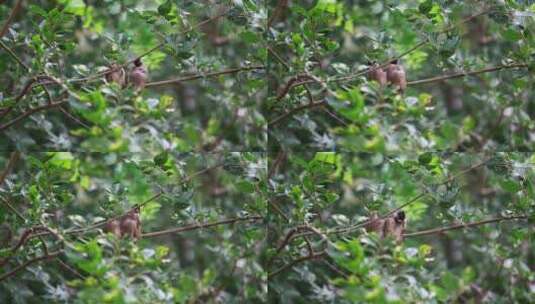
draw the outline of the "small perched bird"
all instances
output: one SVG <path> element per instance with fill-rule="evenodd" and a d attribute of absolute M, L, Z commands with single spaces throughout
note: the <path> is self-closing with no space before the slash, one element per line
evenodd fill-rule
<path fill-rule="evenodd" d="M 134 68 L 130 71 L 129 80 L 132 84 L 135 90 L 138 91 L 142 91 L 145 86 L 146 82 L 148 79 L 148 72 L 144 65 L 143 64 L 140 59 L 137 59 L 134 63 Z"/>
<path fill-rule="evenodd" d="M 397 87 L 400 93 L 403 93 L 407 87 L 406 74 L 404 69 L 403 66 L 398 63 L 398 60 L 393 60 L 387 67 L 386 71 L 387 77 L 387 81 L 396 87 Z"/>
<path fill-rule="evenodd" d="M 123 68 L 119 65 L 115 63 L 114 63 L 109 66 L 108 72 L 105 75 L 106 81 L 110 83 L 113 82 L 117 83 L 123 89 L 126 85 L 126 74 L 124 68 Z"/>
<path fill-rule="evenodd" d="M 395 214 L 391 216 L 384 218 L 379 218 L 376 213 L 372 214 L 368 222 L 364 227 L 368 232 L 373 232 L 377 233 L 380 238 L 391 236 L 395 239 L 397 243 L 401 243 L 403 240 L 403 235 L 405 228 L 406 223 L 405 218 L 405 211 L 400 211 Z"/>
<path fill-rule="evenodd" d="M 379 65 L 376 63 L 374 63 L 370 65 L 370 70 L 368 73 L 368 78 L 369 80 L 373 80 L 375 81 L 382 87 L 386 86 L 387 82 L 387 74 L 382 68 L 378 68 Z"/>
<path fill-rule="evenodd" d="M 128 236 L 134 239 L 138 239 L 141 238 L 141 223 L 139 215 L 140 211 L 139 207 L 131 210 L 127 213 L 119 218 L 108 221 L 105 225 L 104 230 L 105 231 L 114 235 L 119 238 L 120 237 Z"/>

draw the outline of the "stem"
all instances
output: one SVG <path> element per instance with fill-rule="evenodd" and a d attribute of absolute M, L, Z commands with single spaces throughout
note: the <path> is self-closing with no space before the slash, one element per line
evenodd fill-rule
<path fill-rule="evenodd" d="M 309 103 L 295 108 L 286 113 L 281 115 L 270 122 L 268 123 L 268 127 L 272 127 L 288 117 L 292 116 L 301 111 L 311 108 L 319 107 L 327 104 L 325 100 L 322 100 L 310 103 Z"/>
<path fill-rule="evenodd" d="M 170 84 L 179 83 L 187 81 L 195 80 L 208 77 L 212 77 L 227 74 L 231 74 L 236 73 L 241 71 L 254 70 L 264 69 L 264 66 L 249 66 L 251 67 L 246 67 L 234 68 L 226 70 L 204 74 L 198 74 L 175 79 L 152 82 L 147 83 L 145 87 L 149 87 L 160 86 Z"/>
<path fill-rule="evenodd" d="M 254 221 L 259 220 L 264 218 L 260 216 L 249 216 L 247 217 L 243 217 L 224 220 L 216 222 L 203 223 L 199 224 L 193 224 L 181 227 L 169 229 L 153 232 L 142 234 L 142 238 L 162 236 L 162 235 L 178 233 L 188 231 L 217 226 L 222 225 L 231 224 L 242 221 Z"/>
<path fill-rule="evenodd" d="M 9 201 L 3 197 L 0 197 L 0 200 L 13 212 L 24 222 L 26 222 L 26 220 L 22 214 L 9 203 Z"/>
<path fill-rule="evenodd" d="M 529 66 L 526 64 L 510 64 L 512 65 L 507 65 L 492 67 L 487 68 L 479 70 L 467 72 L 461 72 L 449 75 L 444 75 L 425 79 L 413 81 L 408 82 L 407 85 L 411 86 L 414 85 L 430 83 L 439 82 L 449 79 L 458 78 L 474 75 L 490 72 L 498 71 L 503 69 L 520 68 L 526 68 Z"/>
<path fill-rule="evenodd" d="M 37 81 L 37 79 L 35 78 L 30 78 L 32 79 L 28 80 L 19 94 L 15 99 L 14 104 L 5 110 L 4 110 L 0 116 L 0 120 L 1 119 L 11 112 L 12 110 L 19 101 L 31 90 L 33 83 Z"/>
<path fill-rule="evenodd" d="M 511 216 L 509 217 L 503 217 L 495 218 L 474 222 L 464 224 L 460 224 L 452 225 L 444 227 L 420 231 L 412 233 L 408 233 L 403 235 L 405 237 L 411 237 L 428 235 L 439 234 L 443 233 L 450 230 L 454 230 L 461 229 L 492 223 L 511 220 L 523 219 L 527 219 L 527 216 Z"/>
<path fill-rule="evenodd" d="M 19 121 L 37 112 L 54 108 L 58 107 L 68 102 L 66 101 L 60 101 L 62 102 L 58 102 L 45 105 L 30 109 L 14 119 L 2 125 L 0 125 L 0 131 L 8 128 Z"/>
<path fill-rule="evenodd" d="M 6 178 L 10 173 L 20 156 L 20 152 L 16 151 L 14 152 L 12 152 L 5 168 L 2 172 L 0 176 L 0 185 L 2 185 L 2 184 Z"/>
<path fill-rule="evenodd" d="M 29 260 L 22 264 L 16 267 L 12 270 L 2 275 L 0 275 L 0 282 L 14 275 L 19 271 L 26 268 L 27 267 L 34 263 L 45 260 L 48 260 L 56 257 L 62 253 L 62 251 L 56 251 L 56 252 Z"/>
<path fill-rule="evenodd" d="M 322 258 L 325 254 L 325 252 L 322 252 L 310 255 L 301 257 L 281 267 L 273 272 L 268 274 L 268 279 L 270 279 L 286 270 L 291 268 L 297 264 L 308 260 L 312 260 Z"/>
<path fill-rule="evenodd" d="M 10 24 L 19 10 L 21 6 L 22 2 L 22 0 L 18 0 L 12 10 L 0 32 L 0 38 L 4 36 L 8 29 Z"/>
<path fill-rule="evenodd" d="M 28 71 L 31 69 L 25 64 L 22 61 L 11 49 L 0 40 L 0 46 L 14 58 L 17 63 L 23 67 Z"/>

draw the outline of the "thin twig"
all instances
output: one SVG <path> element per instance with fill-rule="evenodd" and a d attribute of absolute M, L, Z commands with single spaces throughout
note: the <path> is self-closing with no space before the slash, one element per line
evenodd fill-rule
<path fill-rule="evenodd" d="M 61 112 L 67 116 L 69 118 L 83 127 L 87 129 L 90 129 L 91 127 L 83 122 L 79 119 L 77 118 L 72 114 L 67 111 L 64 107 L 60 106 L 59 108 Z"/>
<path fill-rule="evenodd" d="M 280 243 L 280 244 L 273 255 L 268 262 L 269 267 L 275 260 L 285 247 L 289 244 L 295 239 L 302 237 L 306 238 L 307 236 L 312 235 L 316 235 L 320 236 L 324 240 L 328 240 L 324 233 L 319 230 L 318 229 L 307 224 L 294 227 L 288 231 L 284 238 Z M 298 234 L 296 233 L 302 231 L 308 231 L 303 233 Z"/>
<path fill-rule="evenodd" d="M 416 232 L 403 234 L 404 237 L 413 237 L 420 236 L 437 234 L 441 234 L 447 231 L 472 227 L 486 224 L 499 222 L 504 221 L 522 219 L 527 219 L 529 216 L 512 216 L 508 217 L 503 217 L 493 218 L 485 220 L 468 223 L 451 225 L 449 226 L 439 228 L 435 228 Z"/>
<path fill-rule="evenodd" d="M 283 65 L 287 70 L 291 70 L 291 68 L 287 62 L 269 46 L 267 46 L 268 53 L 269 51 L 279 62 L 283 64 Z"/>
<path fill-rule="evenodd" d="M 272 200 L 268 200 L 270 206 L 281 216 L 288 222 L 290 221 L 290 220 L 287 215 L 284 214 L 284 213 L 279 207 L 276 202 Z"/>
<path fill-rule="evenodd" d="M 242 67 L 229 69 L 221 71 L 207 73 L 205 74 L 197 74 L 183 77 L 175 79 L 164 80 L 162 81 L 150 82 L 146 84 L 146 87 L 150 87 L 159 86 L 178 83 L 194 80 L 210 77 L 213 77 L 227 74 L 231 74 L 243 71 L 254 70 L 264 69 L 264 66 L 250 66 L 246 67 Z"/>
<path fill-rule="evenodd" d="M 58 256 L 63 252 L 61 251 L 58 251 L 51 253 L 48 255 L 41 256 L 27 261 L 8 272 L 2 275 L 0 275 L 0 282 L 14 275 L 21 270 L 22 270 L 34 263 L 45 260 L 49 260 Z"/>
<path fill-rule="evenodd" d="M 25 64 L 22 61 L 7 45 L 6 46 L 2 40 L 0 40 L 0 47 L 2 47 L 14 60 L 20 65 L 28 71 L 31 69 Z"/>
<path fill-rule="evenodd" d="M 268 19 L 267 26 L 268 29 L 271 28 L 273 23 L 287 7 L 288 5 L 288 0 L 279 0 L 273 12 Z"/>
<path fill-rule="evenodd" d="M 0 175 L 0 186 L 2 185 L 6 178 L 8 176 L 18 160 L 20 156 L 20 152 L 19 151 L 16 151 L 12 152 L 8 161 L 7 162 L 6 166 Z"/>
<path fill-rule="evenodd" d="M 256 221 L 264 218 L 260 216 L 248 216 L 246 217 L 242 217 L 223 220 L 215 222 L 202 223 L 198 224 L 197 223 L 176 228 L 168 229 L 160 231 L 145 233 L 141 235 L 142 238 L 162 236 L 163 235 L 178 233 L 200 229 L 208 228 L 221 225 L 233 224 L 237 222 L 244 221 Z"/>
<path fill-rule="evenodd" d="M 232 9 L 227 9 L 227 10 L 219 14 L 208 19 L 202 21 L 194 25 L 190 28 L 180 32 L 181 36 L 189 32 L 206 24 L 216 20 L 226 15 Z M 143 53 L 137 57 L 124 64 L 123 67 L 136 61 L 139 60 L 144 57 L 156 50 L 160 48 L 166 44 L 166 42 L 163 42 Z"/>
<path fill-rule="evenodd" d="M 272 178 L 272 177 L 277 171 L 282 162 L 284 161 L 287 156 L 286 152 L 282 149 L 278 152 L 278 153 L 274 163 L 270 168 L 268 172 L 268 176 L 267 178 L 268 180 Z"/>
<path fill-rule="evenodd" d="M 268 274 L 268 279 L 271 279 L 277 275 L 287 270 L 300 263 L 308 260 L 312 260 L 319 259 L 325 256 L 326 252 L 320 252 L 312 255 L 309 255 L 298 258 L 274 271 Z"/>
<path fill-rule="evenodd" d="M 0 32 L 0 38 L 4 36 L 8 29 L 10 24 L 18 12 L 21 6 L 22 2 L 22 0 L 18 0 L 12 10 Z"/>
<path fill-rule="evenodd" d="M 358 77 L 374 71 L 378 69 L 382 69 L 389 65 L 393 61 L 398 60 L 402 58 L 428 43 L 428 39 L 425 39 L 406 51 L 397 56 L 390 58 L 382 63 L 381 64 L 368 67 L 351 75 L 347 76 L 339 77 L 327 80 L 327 82 L 341 82 L 350 81 Z"/>
<path fill-rule="evenodd" d="M 327 107 L 322 107 L 321 109 L 338 122 L 344 126 L 348 126 L 348 123 L 346 122 L 335 114 L 327 109 Z"/>
<path fill-rule="evenodd" d="M 81 279 L 85 279 L 86 277 L 81 274 L 72 267 L 68 265 L 68 264 L 64 262 L 59 258 L 55 260 L 61 265 L 59 266 L 61 266 L 68 271 L 72 273 L 76 276 Z"/>
<path fill-rule="evenodd" d="M 303 105 L 294 108 L 286 113 L 285 113 L 274 119 L 270 122 L 268 123 L 268 127 L 272 127 L 277 124 L 281 122 L 281 121 L 302 111 L 307 109 L 324 106 L 327 102 L 324 100 L 319 100 L 321 101 L 317 101 Z"/>
<path fill-rule="evenodd" d="M 505 116 L 505 107 L 501 107 L 499 111 L 499 115 L 496 121 L 494 121 L 492 125 L 488 130 L 489 130 L 487 134 L 485 134 L 484 138 L 479 143 L 480 147 L 483 148 L 493 135 L 499 128 L 499 127 L 503 120 Z"/>
<path fill-rule="evenodd" d="M 309 236 L 304 236 L 303 239 L 304 239 L 307 246 L 307 247 L 309 254 L 309 255 L 313 255 L 314 253 L 314 251 L 310 241 L 308 237 Z"/>
<path fill-rule="evenodd" d="M 122 217 L 134 209 L 141 207 L 149 202 L 154 200 L 164 194 L 162 190 L 160 192 L 154 195 L 145 201 L 140 204 L 135 205 L 123 213 L 118 215 L 98 222 L 86 227 L 75 229 L 65 231 L 64 234 L 76 234 L 83 233 L 99 228 L 103 226 L 107 223 L 111 221 L 116 220 Z M 211 167 L 203 169 L 194 173 L 186 178 L 179 183 L 184 184 L 196 176 L 207 172 L 215 168 L 222 166 L 222 163 Z M 41 232 L 35 235 L 37 236 L 50 234 L 49 232 Z"/>
<path fill-rule="evenodd" d="M 512 64 L 510 65 L 505 65 L 493 67 L 486 68 L 484 69 L 466 72 L 461 72 L 453 74 L 440 76 L 424 79 L 412 81 L 407 82 L 408 87 L 409 86 L 439 82 L 450 79 L 463 77 L 480 74 L 485 73 L 498 71 L 503 69 L 520 68 L 526 68 L 529 66 L 526 64 Z"/>
<path fill-rule="evenodd" d="M 334 265 L 330 263 L 327 259 L 326 259 L 321 260 L 333 271 L 339 275 L 345 278 L 348 278 L 349 276 L 348 274 L 344 272 Z"/>
<path fill-rule="evenodd" d="M 215 165 L 198 171 L 188 176 L 182 180 L 180 181 L 180 185 L 187 183 L 193 179 L 194 178 L 207 172 L 211 171 L 220 167 L 224 166 L 224 163 L 219 163 Z"/>
<path fill-rule="evenodd" d="M 8 202 L 6 198 L 2 197 L 0 197 L 0 200 L 13 212 L 24 222 L 26 222 L 26 220 L 24 216 Z"/>
<path fill-rule="evenodd" d="M 54 235 L 58 240 L 63 240 L 63 238 L 50 228 L 45 226 L 35 226 L 27 229 L 23 231 L 21 237 L 17 243 L 14 247 L 10 249 L 9 253 L 10 254 L 0 261 L 0 266 L 5 265 L 22 246 L 29 240 L 35 237 L 39 237 L 46 234 L 35 233 L 40 231 L 45 230 L 50 234 Z"/>
<path fill-rule="evenodd" d="M 19 94 L 15 99 L 13 105 L 3 111 L 1 115 L 0 113 L 0 119 L 1 119 L 11 112 L 17 103 L 31 90 L 33 83 L 37 81 L 38 80 L 34 77 L 32 77 L 32 78 L 28 80 Z"/>
<path fill-rule="evenodd" d="M 55 108 L 67 103 L 67 101 L 59 101 L 61 102 L 57 102 L 40 106 L 33 108 L 30 109 L 14 119 L 2 125 L 0 125 L 0 131 L 1 131 L 8 128 L 16 123 L 21 120 L 37 112 L 41 111 Z"/>
<path fill-rule="evenodd" d="M 323 90 L 328 90 L 328 89 L 324 81 L 317 77 L 311 74 L 307 73 L 302 73 L 291 77 L 286 83 L 279 91 L 276 97 L 276 100 L 280 100 L 289 93 L 290 90 L 296 87 L 301 86 L 305 86 L 309 98 L 309 102 L 312 102 L 312 98 L 311 94 L 307 86 L 305 85 L 315 83 L 322 85 Z"/>

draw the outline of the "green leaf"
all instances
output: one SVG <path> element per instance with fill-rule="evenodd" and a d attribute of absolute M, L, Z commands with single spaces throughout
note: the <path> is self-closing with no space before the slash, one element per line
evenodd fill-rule
<path fill-rule="evenodd" d="M 173 6 L 173 2 L 171 0 L 167 0 L 167 1 L 160 5 L 157 9 L 157 10 L 160 15 L 165 17 L 170 13 Z"/>
<path fill-rule="evenodd" d="M 329 164 L 336 165 L 336 160 L 337 158 L 336 153 L 332 152 L 316 152 L 315 157 L 314 155 L 314 160 L 322 162 Z"/>
<path fill-rule="evenodd" d="M 254 193 L 256 189 L 256 188 L 254 183 L 247 181 L 243 180 L 236 183 L 236 187 L 240 192 L 247 193 Z"/>
<path fill-rule="evenodd" d="M 508 180 L 502 180 L 500 184 L 501 184 L 502 189 L 503 189 L 508 192 L 512 193 L 516 193 L 522 189 L 522 187 L 520 183 L 516 181 L 511 179 L 506 179 Z"/>
<path fill-rule="evenodd" d="M 433 154 L 429 152 L 425 152 L 427 153 L 420 154 L 418 158 L 418 162 L 423 165 L 426 165 L 430 163 L 433 158 Z"/>
<path fill-rule="evenodd" d="M 453 294 L 454 293 L 458 290 L 459 286 L 459 281 L 451 272 L 447 271 L 442 275 L 441 280 L 442 285 L 447 293 Z"/>

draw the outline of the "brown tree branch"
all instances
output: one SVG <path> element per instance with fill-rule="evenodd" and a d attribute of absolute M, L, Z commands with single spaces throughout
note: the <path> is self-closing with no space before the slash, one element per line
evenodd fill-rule
<path fill-rule="evenodd" d="M 307 84 L 315 83 L 319 84 L 326 90 L 327 88 L 324 81 L 315 76 L 308 73 L 301 73 L 303 74 L 296 75 L 290 78 L 286 83 L 279 91 L 276 97 L 276 100 L 280 100 L 289 93 L 290 90 L 296 87 L 304 85 L 305 87 L 309 101 L 312 103 L 312 96 L 308 87 L 307 88 Z"/>
<path fill-rule="evenodd" d="M 277 275 L 289 269 L 302 262 L 309 260 L 314 260 L 319 259 L 325 256 L 326 254 L 323 250 L 322 252 L 316 253 L 298 258 L 287 264 L 272 272 L 268 274 L 268 280 L 271 279 Z"/>
<path fill-rule="evenodd" d="M 61 107 L 60 105 L 59 110 L 69 118 L 76 123 L 77 123 L 83 127 L 87 129 L 90 129 L 91 127 L 83 122 L 65 109 L 62 105 Z"/>
<path fill-rule="evenodd" d="M 272 178 L 273 175 L 277 172 L 279 167 L 281 164 L 281 163 L 285 161 L 287 157 L 287 154 L 282 148 L 278 153 L 276 157 L 275 161 L 268 171 L 268 180 Z"/>
<path fill-rule="evenodd" d="M 25 64 L 22 61 L 4 42 L 0 40 L 0 47 L 2 47 L 16 62 L 28 71 L 31 69 Z"/>
<path fill-rule="evenodd" d="M 0 125 L 0 131 L 1 131 L 10 127 L 21 120 L 35 113 L 40 111 L 52 109 L 60 106 L 67 103 L 67 101 L 59 101 L 61 102 L 57 102 L 40 106 L 33 108 L 30 109 L 14 119 L 2 125 Z"/>
<path fill-rule="evenodd" d="M 346 273 L 334 265 L 330 263 L 327 259 L 323 259 L 322 261 L 333 271 L 339 275 L 345 278 L 348 278 L 349 276 L 350 275 Z"/>
<path fill-rule="evenodd" d="M 22 247 L 26 242 L 32 238 L 37 237 L 39 237 L 44 234 L 42 234 L 36 233 L 43 230 L 46 230 L 50 233 L 46 233 L 48 234 L 52 233 L 53 234 L 58 238 L 60 238 L 48 228 L 43 226 L 34 226 L 36 227 L 31 227 L 23 231 L 21 236 L 19 240 L 16 245 L 12 248 L 10 250 L 9 255 L 4 258 L 5 259 L 0 260 L 0 266 L 4 265 L 11 259 L 18 249 Z"/>
<path fill-rule="evenodd" d="M 273 255 L 267 263 L 268 267 L 272 264 L 277 257 L 287 245 L 291 243 L 295 239 L 302 237 L 306 239 L 310 235 L 316 235 L 320 236 L 324 240 L 328 240 L 324 233 L 313 227 L 307 224 L 303 224 L 305 225 L 300 225 L 292 228 L 288 231 L 284 238 L 280 243 L 280 244 Z M 296 234 L 301 231 L 305 231 L 304 233 Z"/>
<path fill-rule="evenodd" d="M 269 206 L 270 206 L 282 217 L 288 222 L 290 221 L 290 220 L 287 215 L 285 215 L 283 211 L 280 208 L 277 203 L 273 200 L 268 200 Z"/>
<path fill-rule="evenodd" d="M 8 176 L 18 160 L 20 156 L 20 152 L 16 151 L 14 152 L 12 152 L 8 161 L 7 162 L 6 166 L 0 175 L 0 186 L 2 185 L 6 178 Z"/>
<path fill-rule="evenodd" d="M 7 199 L 3 197 L 0 197 L 0 200 L 13 212 L 24 222 L 26 222 L 26 220 L 22 214 L 7 201 Z"/>
<path fill-rule="evenodd" d="M 501 217 L 484 220 L 468 223 L 451 225 L 449 226 L 439 228 L 435 228 L 416 232 L 403 234 L 404 237 L 412 237 L 428 235 L 441 234 L 447 231 L 467 228 L 486 224 L 499 222 L 503 221 L 523 219 L 527 219 L 529 216 L 511 216 L 507 217 Z"/>
<path fill-rule="evenodd" d="M 319 100 L 321 101 L 314 101 L 314 102 L 299 106 L 285 113 L 274 119 L 270 122 L 268 124 L 268 128 L 273 126 L 279 123 L 283 120 L 300 112 L 307 109 L 319 107 L 326 105 L 328 103 L 324 100 Z"/>
<path fill-rule="evenodd" d="M 74 234 L 83 233 L 92 230 L 96 229 L 105 225 L 105 224 L 114 220 L 117 220 L 121 218 L 136 208 L 139 208 L 156 199 L 160 197 L 163 193 L 161 190 L 160 192 L 154 195 L 145 201 L 139 204 L 134 205 L 134 206 L 121 214 L 118 215 L 98 222 L 87 227 L 76 229 L 65 231 L 65 234 Z M 49 233 L 45 232 L 38 235 L 44 235 Z"/>
<path fill-rule="evenodd" d="M 0 32 L 0 38 L 2 38 L 4 36 L 8 29 L 10 24 L 20 9 L 22 2 L 22 0 L 18 0 L 12 10 Z"/>
<path fill-rule="evenodd" d="M 34 263 L 45 260 L 49 260 L 54 258 L 60 255 L 63 251 L 59 250 L 43 256 L 37 257 L 33 259 L 27 261 L 22 264 L 21 264 L 10 271 L 1 275 L 0 276 L 0 282 L 14 275 L 21 270 L 22 270 Z"/>
<path fill-rule="evenodd" d="M 288 70 L 291 70 L 291 68 L 287 62 L 269 46 L 267 46 L 267 48 L 268 52 L 269 52 Z"/>
<path fill-rule="evenodd" d="M 22 98 L 23 97 L 31 90 L 33 83 L 37 81 L 37 79 L 36 78 L 32 78 L 28 80 L 19 94 L 15 99 L 14 104 L 6 109 L 4 109 L 2 113 L 0 115 L 0 119 L 1 119 L 7 115 Z"/>
<path fill-rule="evenodd" d="M 342 82 L 349 81 L 353 80 L 358 77 L 374 71 L 378 69 L 382 69 L 389 65 L 393 61 L 398 60 L 413 52 L 419 48 L 427 44 L 429 42 L 428 38 L 423 40 L 408 50 L 404 52 L 397 56 L 390 58 L 382 63 L 378 65 L 371 66 L 356 72 L 357 73 L 347 76 L 339 77 L 328 80 L 328 82 Z"/>
<path fill-rule="evenodd" d="M 273 22 L 284 12 L 284 10 L 288 8 L 288 0 L 279 0 L 275 8 L 272 13 L 268 19 L 267 26 L 268 29 L 272 27 Z"/>
<path fill-rule="evenodd" d="M 145 233 L 141 235 L 142 238 L 162 236 L 163 235 L 195 230 L 200 229 L 208 228 L 221 225 L 233 224 L 237 222 L 244 221 L 256 221 L 264 218 L 261 216 L 248 216 L 246 217 L 242 217 L 223 220 L 215 222 L 202 223 L 198 224 L 199 223 L 192 224 L 185 226 L 176 228 L 168 229 L 160 231 Z"/>
<path fill-rule="evenodd" d="M 64 262 L 59 258 L 55 260 L 59 263 L 59 265 L 68 271 L 72 273 L 77 277 L 81 279 L 85 279 L 85 276 L 83 275 L 72 267 L 68 265 L 68 264 Z"/>
<path fill-rule="evenodd" d="M 510 65 L 505 65 L 493 67 L 486 68 L 484 69 L 466 72 L 461 72 L 453 74 L 440 76 L 424 79 L 406 82 L 409 87 L 410 86 L 444 81 L 449 79 L 458 78 L 475 75 L 485 73 L 498 71 L 503 69 L 520 68 L 526 68 L 529 66 L 526 64 L 512 64 Z"/>
<path fill-rule="evenodd" d="M 146 84 L 146 87 L 150 87 L 159 86 L 178 83 L 195 80 L 210 77 L 220 76 L 221 75 L 237 73 L 243 71 L 264 69 L 264 66 L 249 66 L 247 67 L 242 67 L 229 69 L 221 71 L 207 73 L 205 74 L 197 74 L 183 77 L 175 79 L 163 80 L 162 81 L 150 82 Z"/>
<path fill-rule="evenodd" d="M 269 267 L 280 253 L 290 242 L 292 239 L 293 235 L 297 233 L 298 232 L 298 228 L 296 227 L 294 227 L 287 232 L 284 238 L 280 243 L 275 252 L 268 262 L 267 264 L 268 266 Z"/>

